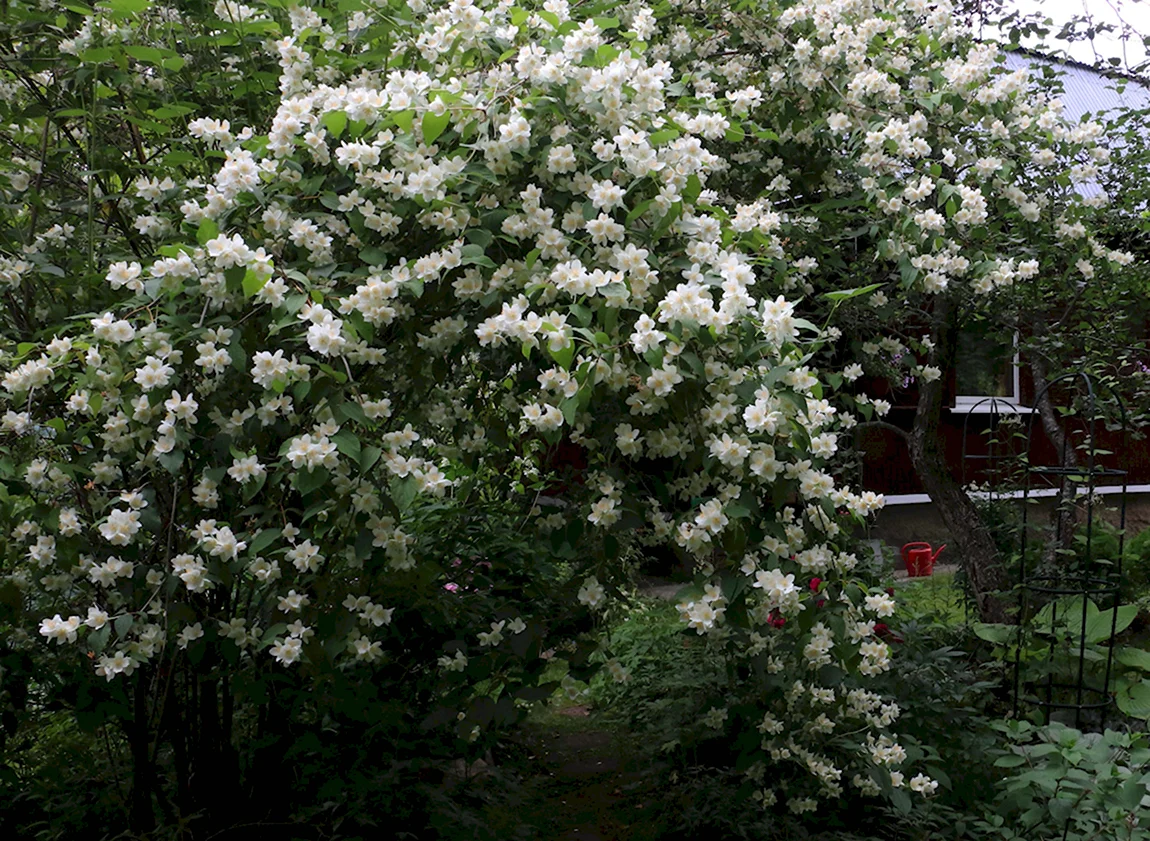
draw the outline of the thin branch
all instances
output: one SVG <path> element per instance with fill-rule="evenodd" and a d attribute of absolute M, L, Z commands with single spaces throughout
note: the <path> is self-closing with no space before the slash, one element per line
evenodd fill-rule
<path fill-rule="evenodd" d="M 872 428 L 882 429 L 894 433 L 904 441 L 909 443 L 910 439 L 910 432 L 886 421 L 873 420 L 860 422 L 853 428 L 857 429 Z"/>

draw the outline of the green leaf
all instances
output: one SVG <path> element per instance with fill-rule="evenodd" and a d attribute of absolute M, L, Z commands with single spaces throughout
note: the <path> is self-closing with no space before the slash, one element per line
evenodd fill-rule
<path fill-rule="evenodd" d="M 393 114 L 393 119 L 398 127 L 407 133 L 411 134 L 414 117 L 414 111 L 410 109 Z"/>
<path fill-rule="evenodd" d="M 737 122 L 732 122 L 725 133 L 726 140 L 733 143 L 738 143 L 743 141 L 746 137 L 746 133 L 741 124 Z"/>
<path fill-rule="evenodd" d="M 344 429 L 339 432 L 331 439 L 336 445 L 338 451 L 354 461 L 358 462 L 361 454 L 361 445 L 358 437 L 353 434 L 350 430 Z"/>
<path fill-rule="evenodd" d="M 361 449 L 359 460 L 359 464 L 361 472 L 366 473 L 378 462 L 382 454 L 382 448 L 375 446 L 368 446 Z"/>
<path fill-rule="evenodd" d="M 442 115 L 438 115 L 428 112 L 424 114 L 422 121 L 422 132 L 425 145 L 430 145 L 441 136 L 450 123 L 451 115 L 449 111 L 445 111 Z"/>
<path fill-rule="evenodd" d="M 847 300 L 865 295 L 875 291 L 881 287 L 882 283 L 874 283 L 866 286 L 848 290 L 843 290 L 826 293 L 823 296 L 825 300 L 834 303 L 838 303 Z"/>
<path fill-rule="evenodd" d="M 158 460 L 165 470 L 174 475 L 179 475 L 184 461 L 184 453 L 180 450 L 174 450 L 171 452 L 159 455 Z"/>
<path fill-rule="evenodd" d="M 406 511 L 410 507 L 416 496 L 418 491 L 416 481 L 414 477 L 409 476 L 403 479 L 397 477 L 393 478 L 391 485 L 392 498 L 397 507 L 401 512 Z"/>
<path fill-rule="evenodd" d="M 100 64 L 111 61 L 120 53 L 110 47 L 94 47 L 86 50 L 79 55 L 80 61 L 84 63 Z"/>
<path fill-rule="evenodd" d="M 575 351 L 575 347 L 573 341 L 565 347 L 558 351 L 551 350 L 548 344 L 548 352 L 552 359 L 563 369 L 569 370 L 573 360 Z"/>
<path fill-rule="evenodd" d="M 1060 798 L 1054 798 L 1048 801 L 1048 809 L 1051 816 L 1056 823 L 1060 825 L 1066 824 L 1074 813 L 1076 804 L 1072 801 Z"/>
<path fill-rule="evenodd" d="M 243 292 L 248 297 L 253 297 L 262 289 L 270 277 L 258 275 L 252 270 L 248 269 L 245 274 L 242 283 Z"/>
<path fill-rule="evenodd" d="M 244 266 L 232 266 L 224 271 L 226 285 L 229 291 L 236 292 L 242 292 L 245 278 L 248 271 Z"/>
<path fill-rule="evenodd" d="M 363 424 L 368 422 L 361 406 L 353 400 L 347 400 L 337 405 L 336 412 L 342 418 L 347 421 Z"/>
<path fill-rule="evenodd" d="M 302 495 L 306 495 L 315 491 L 327 484 L 330 477 L 328 471 L 323 468 L 318 468 L 313 470 L 300 470 L 296 471 L 293 477 L 293 482 L 296 488 Z"/>
<path fill-rule="evenodd" d="M 252 540 L 248 548 L 249 553 L 253 556 L 257 555 L 264 549 L 271 545 L 274 541 L 280 537 L 281 533 L 280 529 L 264 529 Z"/>
<path fill-rule="evenodd" d="M 113 621 L 114 628 L 118 638 L 123 639 L 131 628 L 134 621 L 133 615 L 129 613 L 118 617 Z"/>
<path fill-rule="evenodd" d="M 1013 641 L 1017 633 L 1017 627 L 1003 624 L 977 623 L 972 627 L 975 635 L 984 640 L 999 645 L 1005 645 Z"/>
<path fill-rule="evenodd" d="M 107 645 L 112 629 L 111 625 L 105 624 L 102 628 L 90 635 L 87 639 L 88 646 L 97 652 L 102 652 Z"/>
<path fill-rule="evenodd" d="M 369 265 L 385 265 L 388 261 L 388 256 L 386 252 L 379 248 L 373 247 L 363 248 L 359 253 L 359 257 Z"/>
<path fill-rule="evenodd" d="M 1131 775 L 1116 793 L 1116 797 L 1120 804 L 1133 816 L 1139 808 L 1143 799 L 1149 792 L 1145 778 L 1135 775 Z"/>
<path fill-rule="evenodd" d="M 165 51 L 152 47 L 135 44 L 129 44 L 124 46 L 124 51 L 130 56 L 142 62 L 157 65 L 162 61 L 165 56 Z"/>
<path fill-rule="evenodd" d="M 610 44 L 602 44 L 596 51 L 596 58 L 600 65 L 606 65 L 613 61 L 620 54 L 620 50 L 616 47 Z"/>
<path fill-rule="evenodd" d="M 126 16 L 142 12 L 148 9 L 151 5 L 151 0 L 105 0 L 102 5 L 115 16 Z"/>
<path fill-rule="evenodd" d="M 462 264 L 467 265 L 473 264 L 491 268 L 495 268 L 495 263 L 488 257 L 484 254 L 484 250 L 481 245 L 474 243 L 469 243 L 461 248 Z"/>
<path fill-rule="evenodd" d="M 687 202 L 692 203 L 696 201 L 702 190 L 702 184 L 697 174 L 693 173 L 688 178 L 685 188 L 682 195 Z"/>
<path fill-rule="evenodd" d="M 1134 605 L 1124 605 L 1117 608 L 1099 612 L 1093 615 L 1088 611 L 1086 631 L 1086 641 L 1092 643 L 1101 642 L 1110 638 L 1112 631 L 1116 635 L 1122 632 L 1132 624 L 1138 613 L 1138 607 Z"/>
<path fill-rule="evenodd" d="M 680 130 L 673 128 L 665 128 L 651 134 L 648 138 L 648 143 L 652 146 L 657 146 L 678 138 L 681 134 Z"/>
<path fill-rule="evenodd" d="M 1144 650 L 1130 646 L 1118 648 L 1115 654 L 1115 659 L 1121 664 L 1150 672 L 1150 651 Z"/>
<path fill-rule="evenodd" d="M 321 121 L 333 138 L 338 139 L 342 135 L 346 128 L 348 123 L 348 117 L 346 113 L 342 111 L 332 111 L 327 113 L 322 117 Z"/>
<path fill-rule="evenodd" d="M 1144 680 L 1136 684 L 1120 687 L 1116 696 L 1117 705 L 1120 711 L 1129 716 L 1144 719 L 1150 719 L 1150 681 Z"/>
<path fill-rule="evenodd" d="M 995 767 L 1012 768 L 1020 766 L 1026 763 L 1026 757 L 1013 754 L 1001 757 L 993 763 Z"/>
<path fill-rule="evenodd" d="M 214 239 L 220 235 L 220 227 L 214 219 L 205 219 L 200 222 L 200 226 L 196 231 L 196 242 L 202 245 L 207 245 L 209 239 Z"/>
<path fill-rule="evenodd" d="M 578 408 L 578 397 L 572 397 L 564 400 L 560 405 L 560 409 L 563 415 L 565 421 L 568 426 L 573 426 Z"/>

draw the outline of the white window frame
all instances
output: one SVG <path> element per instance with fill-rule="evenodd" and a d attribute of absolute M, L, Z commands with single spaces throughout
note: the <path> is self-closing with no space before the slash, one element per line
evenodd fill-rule
<path fill-rule="evenodd" d="M 1025 414 L 1032 413 L 1033 409 L 1021 404 L 1019 336 L 1015 330 L 1012 341 L 1014 352 L 1011 361 L 1011 395 L 999 397 L 987 395 L 955 395 L 955 404 L 950 411 L 960 414 L 995 414 L 1010 413 Z"/>

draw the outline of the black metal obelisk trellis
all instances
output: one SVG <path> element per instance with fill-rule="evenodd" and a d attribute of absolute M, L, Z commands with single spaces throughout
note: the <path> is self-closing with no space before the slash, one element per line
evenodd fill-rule
<path fill-rule="evenodd" d="M 991 507 L 1000 501 L 1003 493 L 1011 494 L 1012 489 L 1007 486 L 1015 475 L 1020 459 L 1015 440 L 1020 433 L 1011 431 L 1009 423 L 1004 423 L 1003 416 L 1017 419 L 1018 405 L 1012 401 L 990 395 L 965 408 L 962 435 L 961 477 L 964 488 L 974 487 L 973 494 L 978 495 Z M 969 627 L 975 599 L 965 579 L 965 572 L 960 568 L 954 580 L 961 585 L 962 605 L 966 623 Z M 970 445 L 979 438 L 983 438 L 985 446 L 981 449 Z M 974 426 L 985 427 L 984 435 L 979 435 Z"/>
<path fill-rule="evenodd" d="M 1048 441 L 1038 410 L 1031 414 L 1027 437 L 1028 460 L 1024 487 L 1019 566 L 1019 609 L 1014 668 L 1014 716 L 1026 708 L 1037 710 L 1044 723 L 1056 717 L 1079 728 L 1103 729 L 1111 701 L 1110 684 L 1119 601 L 1126 512 L 1127 472 L 1116 465 L 1125 456 L 1127 436 L 1125 407 L 1117 393 L 1100 393 L 1097 381 L 1085 373 L 1070 373 L 1051 380 L 1036 396 L 1035 407 L 1047 396 L 1069 395 L 1069 412 L 1062 415 L 1057 464 L 1045 465 L 1032 462 L 1044 436 Z M 1027 522 L 1039 481 L 1057 486 L 1056 509 L 1045 542 Z M 1098 488 L 1102 487 L 1115 496 L 1118 513 L 1117 548 L 1112 557 L 1099 557 L 1104 523 L 1096 501 Z M 1104 407 L 1118 427 L 1116 454 L 1100 447 L 1099 434 L 1106 426 Z"/>

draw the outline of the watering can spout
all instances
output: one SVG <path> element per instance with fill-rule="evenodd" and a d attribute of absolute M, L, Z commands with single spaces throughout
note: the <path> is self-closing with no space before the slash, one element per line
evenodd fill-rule
<path fill-rule="evenodd" d="M 936 562 L 938 557 L 945 548 L 946 548 L 946 544 L 943 544 L 935 551 L 930 560 L 932 564 Z"/>

